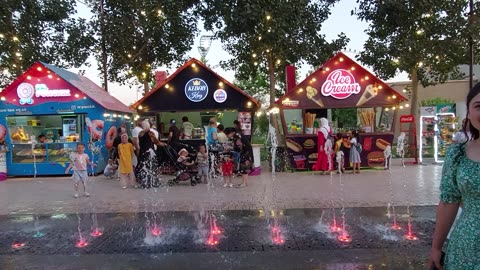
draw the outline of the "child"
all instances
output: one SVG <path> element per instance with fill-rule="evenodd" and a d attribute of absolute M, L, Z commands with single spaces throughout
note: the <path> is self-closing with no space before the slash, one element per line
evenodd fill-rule
<path fill-rule="evenodd" d="M 385 170 L 389 170 L 391 165 L 391 161 L 392 155 L 391 147 L 389 144 L 384 151 L 384 156 L 385 164 L 384 168 Z"/>
<path fill-rule="evenodd" d="M 104 170 L 104 176 L 106 177 L 113 178 L 115 174 L 116 173 L 118 168 L 116 164 L 114 164 L 112 159 L 108 159 L 108 163 Z"/>
<path fill-rule="evenodd" d="M 252 148 L 248 140 L 244 137 L 237 135 L 237 138 L 235 140 L 236 151 L 240 153 L 240 158 L 239 162 L 240 164 L 239 173 L 241 173 L 242 177 L 242 183 L 237 186 L 239 188 L 246 188 L 248 185 L 248 176 L 252 169 L 253 161 L 253 153 Z"/>
<path fill-rule="evenodd" d="M 196 161 L 198 168 L 198 177 L 200 177 L 200 181 L 203 183 L 207 183 L 208 169 L 208 156 L 206 152 L 206 148 L 205 145 L 200 145 L 199 149 L 199 153 L 197 154 Z"/>
<path fill-rule="evenodd" d="M 222 163 L 222 170 L 224 179 L 224 183 L 223 187 L 228 187 L 232 188 L 233 186 L 232 182 L 233 168 L 233 160 L 231 156 L 229 155 L 224 155 L 224 159 Z"/>
<path fill-rule="evenodd" d="M 336 173 L 340 174 L 344 172 L 344 152 L 340 150 L 336 153 L 336 160 L 338 167 L 338 172 Z"/>
<path fill-rule="evenodd" d="M 133 165 L 132 161 L 134 156 L 134 149 L 133 144 L 128 141 L 128 135 L 125 133 L 121 135 L 121 143 L 117 147 L 118 154 L 119 158 L 119 163 L 120 181 L 122 189 L 125 189 L 129 187 L 136 187 L 134 176 Z"/>
<path fill-rule="evenodd" d="M 78 191 L 78 187 L 80 182 L 82 183 L 84 191 L 84 196 L 89 198 L 90 194 L 87 191 L 87 185 L 88 177 L 87 168 L 87 164 L 96 167 L 96 165 L 90 161 L 88 155 L 84 153 L 85 149 L 85 146 L 83 143 L 77 144 L 77 152 L 70 155 L 71 162 L 65 171 L 65 175 L 69 173 L 70 169 L 73 169 L 73 173 L 72 178 L 74 182 L 74 186 L 75 190 L 74 198 L 79 198 Z"/>
<path fill-rule="evenodd" d="M 184 148 L 183 148 L 178 152 L 179 158 L 178 156 L 177 162 L 181 163 L 186 166 L 190 166 L 193 165 L 193 162 L 189 162 L 189 156 L 188 158 L 189 152 Z"/>

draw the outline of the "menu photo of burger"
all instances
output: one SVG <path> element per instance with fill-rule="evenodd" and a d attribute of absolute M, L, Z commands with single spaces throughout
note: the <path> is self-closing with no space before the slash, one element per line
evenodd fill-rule
<path fill-rule="evenodd" d="M 313 149 L 316 145 L 315 141 L 312 139 L 306 139 L 303 144 L 303 148 L 306 149 Z"/>

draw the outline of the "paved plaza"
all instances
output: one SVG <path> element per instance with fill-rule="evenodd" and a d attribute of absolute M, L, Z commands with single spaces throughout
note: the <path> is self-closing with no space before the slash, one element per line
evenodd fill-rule
<path fill-rule="evenodd" d="M 361 174 L 325 175 L 309 172 L 283 172 L 273 175 L 265 170 L 261 175 L 250 177 L 249 188 L 223 188 L 221 179 L 212 179 L 210 183 L 191 186 L 189 182 L 152 189 L 121 189 L 117 179 L 107 179 L 103 175 L 91 177 L 90 189 L 91 197 L 73 198 L 72 180 L 67 177 L 14 178 L 0 183 L 0 202 L 4 207 L 0 208 L 0 265 L 5 269 L 288 269 L 423 269 L 432 240 L 435 218 L 435 206 L 438 202 L 441 165 L 420 166 L 396 164 L 391 171 L 377 170 L 364 170 Z M 342 233 L 330 230 L 333 220 L 348 233 L 351 242 L 344 243 L 338 240 Z M 409 216 L 413 233 L 419 240 L 407 240 Z M 394 215 L 401 229 L 393 230 Z M 163 176 L 162 181 L 166 183 L 171 176 Z M 83 238 L 85 246 L 77 246 Z M 342 223 L 342 213 L 345 218 L 345 228 Z M 102 233 L 94 235 L 97 228 Z"/>
<path fill-rule="evenodd" d="M 73 186 L 69 177 L 47 177 L 10 179 L 0 183 L 0 214 L 18 214 L 91 213 L 163 211 L 230 210 L 274 208 L 279 209 L 304 208 L 320 208 L 331 207 L 332 201 L 337 206 L 358 207 L 387 206 L 389 202 L 398 205 L 434 205 L 438 203 L 441 165 L 408 165 L 404 167 L 395 165 L 390 172 L 382 170 L 374 170 L 364 171 L 360 174 L 347 174 L 330 176 L 303 172 L 292 173 L 288 172 L 277 173 L 273 176 L 264 170 L 260 176 L 252 176 L 249 180 L 249 187 L 243 189 L 223 187 L 220 179 L 213 179 L 211 184 L 201 184 L 192 187 L 188 182 L 182 182 L 175 186 L 152 189 L 121 189 L 119 182 L 113 179 L 106 179 L 103 175 L 91 177 L 90 188 L 91 197 L 73 198 Z M 164 176 L 164 181 L 169 180 L 171 176 Z M 239 182 L 240 177 L 233 180 Z"/>

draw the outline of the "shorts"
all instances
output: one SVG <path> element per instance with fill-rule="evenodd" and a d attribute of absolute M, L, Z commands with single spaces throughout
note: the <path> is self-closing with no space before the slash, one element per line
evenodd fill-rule
<path fill-rule="evenodd" d="M 85 184 L 87 182 L 88 178 L 88 174 L 86 170 L 74 170 L 73 173 L 72 178 L 75 184 L 77 184 L 81 181 Z"/>
<path fill-rule="evenodd" d="M 233 163 L 231 162 L 226 162 L 222 163 L 222 171 L 224 176 L 232 176 L 233 172 Z"/>
<path fill-rule="evenodd" d="M 201 176 L 208 176 L 208 173 L 209 169 L 208 165 L 204 166 L 198 166 L 198 174 L 196 175 Z"/>

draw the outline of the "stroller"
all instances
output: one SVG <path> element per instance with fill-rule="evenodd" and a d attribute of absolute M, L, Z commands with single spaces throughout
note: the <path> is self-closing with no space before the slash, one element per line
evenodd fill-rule
<path fill-rule="evenodd" d="M 173 173 L 176 177 L 168 181 L 167 183 L 170 187 L 174 185 L 181 181 L 186 181 L 190 180 L 192 186 L 195 186 L 199 181 L 199 177 L 197 176 L 197 172 L 193 169 L 194 165 L 188 166 L 180 162 L 177 162 L 178 156 L 178 152 L 172 147 L 167 145 L 165 149 L 166 160 L 163 164 L 165 168 L 168 168 L 168 171 Z M 194 160 L 196 156 L 196 151 L 195 153 L 189 152 L 189 156 L 190 160 Z"/>

